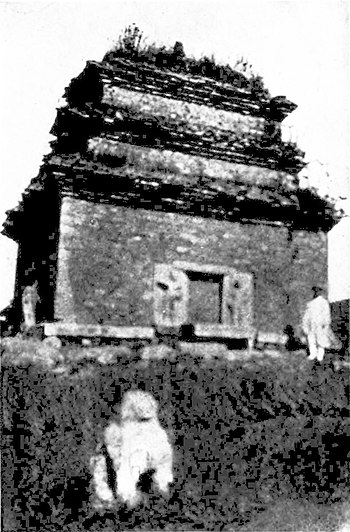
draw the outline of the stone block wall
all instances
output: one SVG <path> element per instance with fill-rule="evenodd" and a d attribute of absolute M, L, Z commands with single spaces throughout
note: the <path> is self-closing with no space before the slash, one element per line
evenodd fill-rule
<path fill-rule="evenodd" d="M 55 305 L 55 319 L 90 324 L 106 324 L 124 326 L 149 326 L 154 322 L 153 307 L 153 279 L 155 263 L 172 263 L 176 261 L 186 261 L 204 265 L 224 266 L 252 274 L 254 278 L 254 325 L 259 330 L 281 333 L 286 324 L 296 325 L 300 320 L 300 313 L 308 297 L 307 287 L 326 277 L 326 251 L 324 235 L 299 233 L 290 241 L 286 227 L 233 223 L 206 218 L 96 203 L 64 197 L 61 208 L 58 265 Z"/>

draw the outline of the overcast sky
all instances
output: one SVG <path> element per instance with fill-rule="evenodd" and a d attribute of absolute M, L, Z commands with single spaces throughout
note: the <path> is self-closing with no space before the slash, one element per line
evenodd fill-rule
<path fill-rule="evenodd" d="M 6 210 L 14 207 L 31 178 L 37 174 L 43 155 L 49 151 L 50 129 L 65 86 L 82 71 L 87 60 L 100 60 L 126 25 L 136 22 L 150 41 L 172 45 L 176 40 L 182 41 L 187 54 L 196 56 L 213 54 L 218 61 L 233 63 L 242 56 L 247 58 L 256 72 L 262 75 L 272 95 L 285 95 L 300 107 L 285 121 L 293 127 L 300 146 L 306 153 L 306 160 L 312 161 L 310 179 L 312 184 L 320 187 L 321 192 L 343 197 L 348 195 L 349 187 L 349 25 L 348 2 L 336 0 L 324 1 L 300 0 L 261 0 L 199 1 L 191 0 L 135 1 L 129 0 L 69 2 L 63 0 L 50 2 L 0 2 L 1 76 L 1 159 L 0 224 L 4 219 Z M 13 291 L 16 247 L 9 239 L 0 236 L 0 309 L 9 303 Z M 330 178 L 325 180 L 325 168 L 329 172 Z"/>

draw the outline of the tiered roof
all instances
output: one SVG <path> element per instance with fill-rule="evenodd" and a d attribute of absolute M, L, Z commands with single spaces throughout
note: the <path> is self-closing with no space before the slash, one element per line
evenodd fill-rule
<path fill-rule="evenodd" d="M 334 224 L 335 216 L 331 205 L 311 191 L 304 191 L 299 188 L 298 172 L 304 167 L 303 154 L 295 144 L 283 142 L 281 136 L 281 121 L 297 106 L 282 96 L 271 97 L 258 76 L 248 76 L 204 58 L 201 62 L 185 57 L 181 43 L 176 43 L 172 50 L 153 49 L 131 54 L 120 48 L 106 55 L 102 62 L 89 61 L 81 75 L 72 80 L 65 93 L 67 106 L 58 109 L 56 121 L 51 131 L 56 137 L 50 154 L 46 156 L 38 177 L 33 180 L 25 192 L 23 201 L 17 209 L 9 211 L 3 232 L 15 240 L 19 240 L 27 203 L 38 202 L 46 190 L 57 187 L 61 194 L 98 201 L 248 222 L 282 223 L 311 230 L 328 229 Z"/>

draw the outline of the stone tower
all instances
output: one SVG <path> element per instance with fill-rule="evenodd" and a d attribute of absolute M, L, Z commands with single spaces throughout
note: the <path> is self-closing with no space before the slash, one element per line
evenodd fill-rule
<path fill-rule="evenodd" d="M 271 97 L 258 76 L 220 65 L 206 58 L 196 60 L 185 56 L 180 42 L 170 49 L 150 47 L 125 46 L 125 42 L 99 62 L 88 62 L 83 72 L 71 82 L 65 93 L 66 105 L 59 109 L 52 131 L 56 139 L 37 176 L 25 191 L 21 204 L 9 213 L 2 232 L 19 243 L 15 303 L 18 324 L 22 319 L 21 301 L 24 288 L 36 283 L 38 292 L 37 317 L 47 334 L 77 335 L 122 338 L 152 338 L 156 329 L 189 327 L 195 339 L 249 339 L 258 331 L 282 333 L 286 325 L 297 326 L 310 286 L 326 279 L 326 232 L 334 223 L 333 208 L 311 191 L 299 189 L 298 173 L 303 166 L 303 154 L 294 143 L 282 141 L 281 122 L 297 106 L 283 96 Z"/>

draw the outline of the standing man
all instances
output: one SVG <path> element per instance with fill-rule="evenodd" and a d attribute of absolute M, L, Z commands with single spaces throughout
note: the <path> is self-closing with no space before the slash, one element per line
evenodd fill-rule
<path fill-rule="evenodd" d="M 309 360 L 316 360 L 320 362 L 324 359 L 325 348 L 330 348 L 333 342 L 334 336 L 331 327 L 331 314 L 329 302 L 323 295 L 323 288 L 319 286 L 312 286 L 313 295 L 313 299 L 306 305 L 306 309 L 302 321 L 302 328 L 307 337 L 309 352 Z"/>

